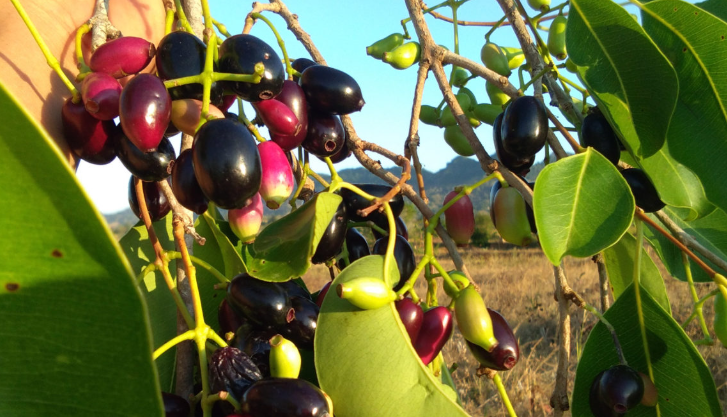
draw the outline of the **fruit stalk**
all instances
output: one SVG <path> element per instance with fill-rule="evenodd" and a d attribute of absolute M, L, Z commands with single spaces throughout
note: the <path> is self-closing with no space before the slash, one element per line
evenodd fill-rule
<path fill-rule="evenodd" d="M 283 53 L 284 60 L 286 68 L 286 73 L 290 76 L 292 76 L 293 71 L 287 51 L 285 47 L 285 43 L 282 38 L 279 34 L 272 22 L 260 13 L 251 13 L 251 17 L 254 19 L 260 19 L 264 21 L 269 27 L 272 31 L 275 36 L 278 43 Z"/>
<path fill-rule="evenodd" d="M 682 259 L 690 291 L 694 304 L 694 312 L 699 320 L 700 327 L 705 337 L 702 341 L 695 342 L 695 344 L 700 344 L 702 343 L 710 345 L 714 342 L 711 337 L 703 315 L 703 305 L 699 303 L 699 298 L 694 283 L 689 262 L 689 259 L 686 254 L 682 251 Z M 687 326 L 683 326 L 684 329 Z"/>
<path fill-rule="evenodd" d="M 83 36 L 89 32 L 91 29 L 87 22 L 79 27 L 76 33 L 75 40 L 75 50 L 79 74 L 77 77 L 77 81 L 82 81 L 79 79 L 91 70 L 86 64 L 84 60 L 82 49 L 82 40 Z"/>
<path fill-rule="evenodd" d="M 644 226 L 644 222 L 637 218 L 635 219 L 636 229 L 636 240 L 637 238 L 636 253 L 634 259 L 634 266 L 633 283 L 635 290 L 636 307 L 646 362 L 648 369 L 648 375 L 651 381 L 655 381 L 653 369 L 647 336 L 642 305 L 640 279 L 642 252 L 644 236 L 643 232 Z M 642 211 L 637 208 L 636 211 L 638 213 Z M 657 403 L 657 414 L 659 413 Z"/>
<path fill-rule="evenodd" d="M 508 395 L 501 378 L 499 373 L 494 373 L 492 379 L 496 386 L 499 394 L 504 405 L 507 410 L 510 417 L 518 417 L 509 399 Z"/>

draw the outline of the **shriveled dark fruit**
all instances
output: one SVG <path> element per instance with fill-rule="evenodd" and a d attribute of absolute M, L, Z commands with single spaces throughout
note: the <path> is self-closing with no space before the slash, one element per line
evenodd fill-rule
<path fill-rule="evenodd" d="M 401 236 L 408 240 L 409 235 L 408 234 L 408 229 L 405 222 L 399 215 L 395 219 L 396 234 Z M 376 240 L 380 239 L 385 236 L 380 233 L 375 229 L 372 229 L 372 232 Z M 388 226 L 384 230 L 388 230 Z"/>
<path fill-rule="evenodd" d="M 598 383 L 597 398 L 602 406 L 607 409 L 622 414 L 635 407 L 641 402 L 644 392 L 643 380 L 637 371 L 626 365 L 615 365 L 602 373 L 598 379 L 594 380 L 594 384 Z M 594 408 L 592 402 L 590 407 Z"/>
<path fill-rule="evenodd" d="M 324 300 L 330 288 L 332 281 L 329 281 L 320 289 L 316 297 L 315 301 L 319 308 L 322 307 L 323 300 Z"/>
<path fill-rule="evenodd" d="M 348 218 L 347 211 L 345 204 L 342 201 L 339 205 L 335 213 L 319 242 L 315 252 L 310 260 L 315 264 L 325 262 L 335 256 L 341 251 L 346 235 Z"/>
<path fill-rule="evenodd" d="M 295 318 L 280 329 L 283 336 L 294 343 L 299 348 L 313 350 L 313 343 L 318 320 L 319 308 L 317 304 L 308 298 L 294 296 L 289 299 L 295 311 Z"/>
<path fill-rule="evenodd" d="M 665 207 L 665 203 L 660 199 L 658 193 L 653 184 L 645 172 L 637 168 L 629 168 L 620 172 L 626 180 L 635 198 L 636 205 L 648 213 L 657 211 Z"/>
<path fill-rule="evenodd" d="M 504 149 L 502 142 L 501 128 L 504 112 L 496 116 L 493 126 L 493 141 L 496 152 L 497 159 L 507 168 L 518 175 L 526 175 L 533 164 L 535 159 L 535 155 L 522 159 L 510 153 Z"/>
<path fill-rule="evenodd" d="M 246 319 L 243 318 L 231 308 L 226 298 L 223 299 L 218 308 L 218 322 L 220 325 L 220 331 L 223 336 L 229 332 L 235 333 L 237 329 L 245 323 Z"/>
<path fill-rule="evenodd" d="M 270 328 L 264 328 L 246 327 L 242 326 L 236 333 L 236 341 L 237 347 L 244 351 L 258 368 L 263 377 L 270 377 L 270 354 L 271 346 L 269 340 L 275 335 L 279 333 L 277 330 Z"/>
<path fill-rule="evenodd" d="M 147 152 L 155 149 L 164 135 L 171 117 L 171 99 L 162 81 L 154 75 L 148 74 L 139 74 L 131 79 L 122 90 L 119 107 L 119 114 L 122 128 L 127 136 L 140 150 Z"/>
<path fill-rule="evenodd" d="M 532 96 L 522 96 L 513 100 L 509 106 L 505 109 L 501 126 L 502 144 L 505 150 L 520 159 L 526 159 L 534 155 L 544 147 L 548 133 L 548 117 L 543 102 Z"/>
<path fill-rule="evenodd" d="M 82 82 L 81 87 L 81 94 L 86 110 L 94 117 L 100 120 L 111 120 L 119 116 L 119 103 L 122 87 L 117 79 L 107 74 L 101 73 L 89 73 Z"/>
<path fill-rule="evenodd" d="M 295 314 L 285 290 L 275 283 L 260 280 L 245 273 L 235 276 L 231 281 L 227 290 L 227 299 L 231 307 L 238 311 L 255 324 L 262 326 L 272 326 L 283 325 L 293 320 Z"/>
<path fill-rule="evenodd" d="M 301 144 L 308 152 L 321 158 L 334 155 L 342 148 L 345 140 L 345 132 L 339 116 L 321 113 L 311 110 L 308 115 L 308 127 L 306 136 Z"/>
<path fill-rule="evenodd" d="M 395 301 L 395 306 L 397 310 L 399 317 L 403 324 L 408 334 L 412 344 L 416 341 L 421 329 L 424 315 L 422 308 L 410 298 L 407 297 L 400 300 Z"/>
<path fill-rule="evenodd" d="M 185 31 L 175 31 L 164 36 L 157 46 L 155 61 L 158 74 L 162 80 L 167 80 L 190 76 L 199 75 L 204 69 L 206 53 L 206 46 L 202 40 L 193 34 Z M 168 90 L 172 100 L 187 99 L 203 100 L 203 85 L 196 83 L 192 83 L 181 86 L 173 87 Z M 222 104 L 222 87 L 213 81 L 210 96 L 211 103 Z"/>
<path fill-rule="evenodd" d="M 178 202 L 186 208 L 200 215 L 206 211 L 208 207 L 208 200 L 202 191 L 195 176 L 192 158 L 192 153 L 191 149 L 184 149 L 176 159 L 172 167 L 172 190 Z"/>
<path fill-rule="evenodd" d="M 388 229 L 385 213 L 374 211 L 366 217 L 362 217 L 356 212 L 371 205 L 371 201 L 347 189 L 341 189 L 340 194 L 347 207 L 350 220 L 356 222 L 366 221 L 371 220 L 378 225 L 381 221 L 373 220 L 377 218 L 383 219 L 383 228 Z M 353 184 L 366 193 L 378 198 L 382 197 L 391 190 L 392 186 L 377 184 Z M 398 217 L 404 209 L 404 201 L 402 193 L 398 193 L 388 201 L 394 217 Z"/>
<path fill-rule="evenodd" d="M 214 119 L 206 123 L 200 128 L 195 136 L 192 150 L 195 175 L 202 191 L 208 199 L 223 209 L 241 208 L 258 192 L 261 182 L 261 162 L 255 139 L 246 127 L 240 123 L 227 119 Z"/>
<path fill-rule="evenodd" d="M 157 221 L 165 217 L 171 209 L 171 207 L 165 195 L 164 195 L 156 182 L 146 182 L 142 181 L 145 200 L 150 217 L 152 222 Z M 128 190 L 128 195 L 129 205 L 132 211 L 138 218 L 142 218 L 135 189 L 133 174 L 130 178 Z"/>
<path fill-rule="evenodd" d="M 274 98 L 285 104 L 296 116 L 301 126 L 300 131 L 294 135 L 282 135 L 271 132 L 271 140 L 277 143 L 285 151 L 291 150 L 299 146 L 305 138 L 307 134 L 308 124 L 308 108 L 305 98 L 305 94 L 302 89 L 296 82 L 289 80 L 285 80 L 281 92 Z"/>
<path fill-rule="evenodd" d="M 301 278 L 294 279 L 278 283 L 286 292 L 288 295 L 288 297 L 295 297 L 295 296 L 304 298 L 311 299 L 311 295 L 306 288 L 303 287 L 305 284 Z M 302 284 L 303 286 L 299 285 Z"/>
<path fill-rule="evenodd" d="M 162 392 L 162 398 L 164 406 L 165 417 L 188 417 L 190 412 L 190 407 L 188 401 L 180 396 L 166 392 Z"/>
<path fill-rule="evenodd" d="M 320 65 L 315 65 L 306 69 L 301 75 L 299 85 L 303 88 L 308 104 L 317 111 L 328 114 L 346 115 L 361 110 L 365 103 L 361 91 L 360 87 L 353 77 L 342 71 L 331 67 Z"/>
<path fill-rule="evenodd" d="M 352 227 L 347 230 L 345 238 L 345 243 L 348 254 L 348 264 L 352 263 L 357 260 L 363 257 L 371 254 L 370 248 L 366 239 L 359 231 Z M 338 267 L 342 270 L 347 265 L 342 259 L 338 261 Z"/>
<path fill-rule="evenodd" d="M 297 58 L 291 62 L 291 66 L 300 73 L 304 72 L 306 68 L 316 65 L 320 65 L 313 61 L 307 58 Z M 293 80 L 295 83 L 299 82 L 300 77 L 294 74 Z"/>
<path fill-rule="evenodd" d="M 494 334 L 498 344 L 490 353 L 480 346 L 465 340 L 470 351 L 479 363 L 488 368 L 501 371 L 505 371 L 510 369 L 516 364 L 519 359 L 520 352 L 518 342 L 511 328 L 503 316 L 497 311 L 487 308 L 493 327 Z"/>
<path fill-rule="evenodd" d="M 172 172 L 172 162 L 176 160 L 176 155 L 173 146 L 168 138 L 163 138 L 154 151 L 144 152 L 139 149 L 125 134 L 120 134 L 116 141 L 116 152 L 119 158 L 128 171 L 134 175 L 145 181 L 159 181 L 170 176 Z"/>
<path fill-rule="evenodd" d="M 412 248 L 408 241 L 403 236 L 397 235 L 395 239 L 394 255 L 400 275 L 400 281 L 393 286 L 394 291 L 399 290 L 409 278 L 416 268 L 415 256 Z M 388 236 L 379 239 L 375 242 L 372 253 L 381 255 L 385 255 L 388 244 Z"/>
<path fill-rule="evenodd" d="M 121 132 L 121 128 L 112 121 L 102 121 L 95 118 L 87 112 L 82 102 L 74 103 L 70 97 L 65 102 L 62 108 L 61 117 L 64 137 L 74 155 L 88 162 L 99 165 L 110 163 L 116 156 L 115 140 Z"/>
<path fill-rule="evenodd" d="M 258 84 L 226 81 L 221 83 L 224 89 L 232 91 L 244 100 L 251 102 L 273 98 L 281 92 L 285 76 L 284 66 L 280 58 L 272 47 L 257 37 L 247 34 L 240 34 L 229 37 L 220 45 L 219 52 L 218 66 L 220 72 L 240 74 L 253 74 L 257 63 L 262 62 L 265 68 L 262 78 Z"/>
<path fill-rule="evenodd" d="M 247 414 L 251 417 L 270 417 L 274 416 L 287 417 L 333 417 L 332 411 L 329 407 L 326 398 L 322 391 L 312 384 L 302 379 L 282 378 L 265 378 L 253 384 L 243 397 L 241 404 L 242 412 Z"/>
<path fill-rule="evenodd" d="M 234 347 L 228 346 L 219 349 L 212 354 L 209 365 L 209 380 L 211 393 L 217 393 L 221 391 L 226 391 L 239 401 L 250 387 L 254 383 L 262 378 L 262 375 L 257 367 L 244 352 Z"/>
<path fill-rule="evenodd" d="M 439 353 L 442 349 L 445 343 L 451 338 L 454 329 L 453 324 L 453 316 L 450 310 L 443 306 L 438 306 L 424 312 L 421 329 L 417 338 L 413 343 L 415 350 L 425 365 L 429 364 Z"/>
<path fill-rule="evenodd" d="M 467 245 L 475 230 L 475 224 L 474 209 L 471 200 L 467 194 L 462 197 L 445 210 L 445 223 L 447 231 L 457 245 Z M 452 191 L 445 196 L 443 204 L 445 205 L 460 193 L 456 191 Z"/>
<path fill-rule="evenodd" d="M 128 75 L 139 73 L 142 70 L 150 63 L 155 54 L 155 48 L 153 44 L 144 39 L 136 37 L 122 37 L 103 44 L 96 49 L 89 60 L 88 65 L 93 72 L 100 72 L 108 74 L 116 78 L 122 78 Z"/>
<path fill-rule="evenodd" d="M 611 162 L 616 166 L 620 158 L 620 142 L 612 128 L 603 114 L 595 107 L 584 119 L 581 128 L 581 137 L 582 145 L 586 147 L 590 146 L 607 158 Z"/>

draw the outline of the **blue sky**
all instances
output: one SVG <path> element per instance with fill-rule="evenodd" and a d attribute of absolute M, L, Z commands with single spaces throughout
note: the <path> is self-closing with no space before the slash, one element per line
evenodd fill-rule
<path fill-rule="evenodd" d="M 404 1 L 389 1 L 367 2 L 331 0 L 287 0 L 286 4 L 292 12 L 298 15 L 300 24 L 310 35 L 330 66 L 343 70 L 355 78 L 361 87 L 366 104 L 361 112 L 351 115 L 360 138 L 401 153 L 407 135 L 417 70 L 415 66 L 405 70 L 397 70 L 384 63 L 366 55 L 365 47 L 392 33 L 402 31 L 400 21 L 408 16 Z M 110 165 L 98 166 L 82 163 L 78 170 L 78 177 L 101 212 L 111 213 L 126 209 L 129 174 L 117 159 Z M 443 140 L 443 129 L 420 124 L 420 158 L 425 169 L 435 171 L 442 169 L 456 155 Z M 230 33 L 241 33 L 250 2 L 211 0 L 211 14 L 227 26 Z M 459 26 L 460 54 L 478 62 L 487 27 Z M 503 14 L 495 2 L 480 2 L 472 1 L 459 8 L 459 19 L 474 21 L 495 21 Z M 289 57 L 310 57 L 279 16 L 266 13 L 283 37 Z M 426 19 L 436 42 L 453 50 L 453 32 L 451 24 L 430 17 Z M 442 97 L 434 77 L 429 75 L 422 103 L 437 106 Z M 492 36 L 491 41 L 503 46 L 516 46 L 517 42 L 509 27 L 502 27 Z M 279 51 L 276 41 L 267 25 L 260 21 L 254 27 L 251 34 L 260 37 Z M 475 130 L 488 152 L 494 153 L 490 126 L 484 124 Z M 480 102 L 488 102 L 483 80 L 472 80 L 468 85 Z M 336 166 L 340 168 L 358 167 L 358 162 L 352 157 Z M 325 170 L 325 166 L 316 160 L 314 168 L 319 171 Z M 414 27 L 408 23 L 408 29 L 415 39 Z M 517 84 L 517 76 L 514 72 L 510 80 Z M 443 14 L 452 15 L 450 9 L 442 9 Z M 381 161 L 386 166 L 392 166 L 386 159 Z M 373 154 L 373 159 L 383 159 Z"/>

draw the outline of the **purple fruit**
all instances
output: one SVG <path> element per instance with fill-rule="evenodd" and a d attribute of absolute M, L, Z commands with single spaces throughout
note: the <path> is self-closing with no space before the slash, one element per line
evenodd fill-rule
<path fill-rule="evenodd" d="M 308 128 L 306 137 L 302 144 L 303 148 L 312 154 L 322 158 L 336 154 L 342 148 L 345 137 L 345 132 L 339 116 L 335 115 L 330 115 L 311 111 L 308 115 Z"/>
<path fill-rule="evenodd" d="M 544 104 L 534 96 L 521 96 L 513 100 L 503 113 L 501 131 L 503 148 L 512 155 L 525 160 L 533 156 L 544 147 L 548 133 L 548 116 Z"/>
<path fill-rule="evenodd" d="M 256 193 L 243 208 L 235 209 L 228 210 L 228 218 L 229 224 L 233 232 L 243 243 L 248 244 L 253 242 L 261 227 L 263 215 L 263 208 L 262 199 L 259 193 Z"/>
<path fill-rule="evenodd" d="M 155 48 L 153 44 L 144 39 L 136 37 L 123 37 L 105 43 L 95 50 L 89 61 L 88 65 L 93 72 L 100 72 L 108 74 L 115 78 L 122 78 L 128 75 L 136 74 L 143 70 L 151 61 L 155 54 Z"/>
<path fill-rule="evenodd" d="M 445 211 L 446 230 L 457 245 L 467 245 L 475 230 L 475 226 L 474 209 L 471 201 L 468 195 L 465 195 L 456 202 Z M 452 191 L 445 196 L 444 203 L 445 205 L 460 193 L 456 191 Z"/>
<path fill-rule="evenodd" d="M 145 200 L 148 211 L 152 222 L 157 221 L 165 217 L 171 209 L 171 207 L 165 195 L 164 195 L 156 182 L 146 182 L 142 181 Z M 128 195 L 129 204 L 132 211 L 138 218 L 142 218 L 134 183 L 134 176 L 132 175 L 129 182 Z"/>
<path fill-rule="evenodd" d="M 223 299 L 218 308 L 218 322 L 220 325 L 220 331 L 223 336 L 230 332 L 235 333 L 238 328 L 244 324 L 246 320 L 240 317 L 228 304 L 227 299 Z"/>
<path fill-rule="evenodd" d="M 328 402 L 323 392 L 311 383 L 301 379 L 285 378 L 265 378 L 252 385 L 242 398 L 242 412 L 250 417 L 271 417 L 275 416 L 286 417 L 329 417 L 333 415 L 333 410 L 329 409 Z"/>
<path fill-rule="evenodd" d="M 438 306 L 424 312 L 421 328 L 418 336 L 414 344 L 414 348 L 425 365 L 429 364 L 439 353 L 445 344 L 450 338 L 453 332 L 453 325 L 452 314 L 450 310 L 442 306 Z"/>
<path fill-rule="evenodd" d="M 466 341 L 468 347 L 479 363 L 488 368 L 501 371 L 505 371 L 511 369 L 518 361 L 520 352 L 518 342 L 506 320 L 499 312 L 488 308 L 493 327 L 494 335 L 499 344 L 490 352 L 476 344 Z"/>
<path fill-rule="evenodd" d="M 124 88 L 121 95 L 119 112 L 122 127 L 127 136 L 140 150 L 147 152 L 155 149 L 163 137 L 169 123 L 171 114 L 171 99 L 162 81 L 154 75 L 148 74 L 140 74 L 131 79 Z"/>
<path fill-rule="evenodd" d="M 351 156 L 352 152 L 349 148 L 346 140 L 344 140 L 343 145 L 340 150 L 333 155 L 330 156 L 330 158 L 331 162 L 335 164 L 341 162 Z"/>
<path fill-rule="evenodd" d="M 301 87 L 296 83 L 289 80 L 285 80 L 282 90 L 275 98 L 275 100 L 282 102 L 295 114 L 301 126 L 300 131 L 294 135 L 283 135 L 271 132 L 271 139 L 279 145 L 283 150 L 288 151 L 298 147 L 303 141 L 307 135 L 308 123 L 308 108 L 305 99 L 305 95 Z"/>
<path fill-rule="evenodd" d="M 116 144 L 116 151 L 121 161 L 131 174 L 145 181 L 153 182 L 162 180 L 170 176 L 172 172 L 172 163 L 176 157 L 174 149 L 169 139 L 163 138 L 155 150 L 147 152 L 144 152 L 139 149 L 122 133 L 117 137 Z"/>
<path fill-rule="evenodd" d="M 118 80 L 108 74 L 100 73 L 90 73 L 84 79 L 81 86 L 81 94 L 86 110 L 94 117 L 100 120 L 112 120 L 119 115 L 119 102 L 122 88 Z"/>
<path fill-rule="evenodd" d="M 302 126 L 294 112 L 283 103 L 275 99 L 269 99 L 260 101 L 253 104 L 253 106 L 269 131 L 278 135 L 289 136 L 294 136 L 301 132 Z"/>
<path fill-rule="evenodd" d="M 299 82 L 305 93 L 307 101 L 312 108 L 321 113 L 343 115 L 352 113 L 361 110 L 365 103 L 363 99 L 360 87 L 353 77 L 342 71 L 331 67 L 320 65 L 309 66 L 301 75 Z"/>
<path fill-rule="evenodd" d="M 261 183 L 259 191 L 260 195 L 265 201 L 268 208 L 273 209 L 277 209 L 292 193 L 294 186 L 294 178 L 291 168 L 284 151 L 274 142 L 269 141 L 258 144 L 258 148 L 262 169 L 262 174 Z M 267 100 L 264 102 L 269 102 L 274 100 Z"/>
<path fill-rule="evenodd" d="M 186 149 L 180 153 L 172 167 L 172 190 L 178 202 L 186 208 L 200 215 L 206 211 L 208 207 L 208 201 L 201 189 L 195 177 L 191 149 Z"/>
<path fill-rule="evenodd" d="M 316 303 L 320 309 L 321 306 L 322 307 L 323 300 L 324 300 L 330 288 L 332 281 L 329 281 L 323 286 L 319 292 L 317 297 L 316 298 Z"/>
<path fill-rule="evenodd" d="M 402 322 L 413 344 L 417 339 L 422 326 L 424 314 L 420 306 L 413 302 L 412 298 L 404 298 L 395 302 L 395 306 Z"/>
<path fill-rule="evenodd" d="M 116 157 L 115 138 L 122 130 L 112 121 L 102 121 L 95 118 L 87 112 L 82 102 L 74 103 L 68 98 L 62 108 L 62 118 L 63 134 L 72 152 L 81 159 L 91 163 L 101 165 L 109 163 Z"/>

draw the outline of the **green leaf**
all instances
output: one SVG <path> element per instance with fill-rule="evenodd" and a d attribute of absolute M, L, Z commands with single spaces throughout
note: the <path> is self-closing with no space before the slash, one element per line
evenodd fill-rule
<path fill-rule="evenodd" d="M 722 209 L 717 209 L 707 216 L 690 222 L 684 221 L 669 207 L 662 210 L 680 227 L 688 234 L 697 240 L 697 242 L 723 260 L 727 260 L 727 215 Z M 672 276 L 683 281 L 687 280 L 684 269 L 681 252 L 673 243 L 649 226 L 645 231 L 645 236 L 656 250 L 664 265 Z M 692 262 L 691 266 L 694 282 L 712 282 L 711 278 L 700 268 Z M 697 253 L 699 257 L 714 269 L 718 269 L 715 265 Z M 650 215 L 656 222 L 661 224 L 654 216 Z"/>
<path fill-rule="evenodd" d="M 615 300 L 632 284 L 634 273 L 634 261 L 637 245 L 636 238 L 630 233 L 626 233 L 616 244 L 607 249 L 603 253 L 608 274 Z M 671 308 L 663 279 L 656 265 L 646 251 L 642 247 L 640 275 L 640 282 L 644 290 L 648 291 L 663 309 L 671 315 Z"/>
<path fill-rule="evenodd" d="M 4 205 L 0 225 L 4 235 L 0 242 L 0 317 L 0 414 L 4 417 L 53 415 L 76 416 L 162 416 L 163 412 L 159 385 L 152 359 L 151 335 L 146 310 L 129 268 L 103 219 L 79 185 L 60 152 L 45 133 L 0 84 L 0 196 Z"/>
<path fill-rule="evenodd" d="M 301 276 L 307 271 L 311 264 L 310 260 L 322 236 L 334 215 L 342 199 L 339 195 L 327 192 L 321 192 L 296 210 L 266 226 L 257 237 L 253 245 L 255 259 L 248 261 L 249 274 L 259 279 L 278 282 Z"/>
<path fill-rule="evenodd" d="M 195 223 L 195 228 L 200 235 L 208 237 L 205 244 L 201 246 L 195 243 L 194 250 L 195 256 L 200 258 L 215 265 L 220 265 L 219 259 L 224 266 L 223 274 L 229 279 L 241 273 L 247 272 L 245 265 L 240 255 L 227 236 L 221 229 L 216 220 L 207 212 L 198 217 Z M 209 262 L 215 258 L 219 260 L 216 262 Z"/>
<path fill-rule="evenodd" d="M 361 310 L 330 292 L 322 306 L 318 321 L 315 342 L 316 367 L 321 388 L 333 399 L 336 417 L 378 416 L 376 417 L 467 416 L 466 412 L 447 396 L 444 386 L 422 363 L 410 342 L 393 303 L 375 310 Z M 359 277 L 382 277 L 384 256 L 372 255 L 360 259 L 348 266 L 332 283 L 332 287 Z M 389 273 L 398 275 L 396 266 L 392 265 Z"/>
<path fill-rule="evenodd" d="M 628 417 L 660 416 L 667 417 L 700 416 L 721 416 L 720 404 L 713 379 L 708 367 L 691 341 L 678 324 L 645 291 L 641 291 L 641 309 L 646 331 L 655 384 L 659 393 L 658 408 L 639 405 L 628 412 Z M 590 386 L 595 376 L 603 370 L 620 363 L 610 334 L 602 323 L 598 323 L 590 333 L 577 367 L 572 398 L 572 416 L 590 416 L 589 397 Z M 626 359 L 631 367 L 648 375 L 648 367 L 638 318 L 639 314 L 633 284 L 623 292 L 621 296 L 604 315 L 615 328 Z"/>
<path fill-rule="evenodd" d="M 627 230 L 632 220 L 635 206 L 634 200 L 627 183 L 612 163 L 589 147 L 586 152 L 565 158 L 545 167 L 537 178 L 533 199 L 535 218 L 541 244 L 546 257 L 555 265 L 559 265 L 562 258 L 567 255 L 582 257 L 591 256 L 616 243 Z"/>
<path fill-rule="evenodd" d="M 665 142 L 670 119 L 675 107 L 679 86 L 675 71 L 661 52 L 627 11 L 610 0 L 573 0 L 570 7 L 566 32 L 566 43 L 570 58 L 578 67 L 579 76 L 615 129 L 637 156 L 649 156 L 659 150 Z"/>
<path fill-rule="evenodd" d="M 727 75 L 724 71 L 727 55 L 724 38 L 727 34 L 727 23 L 691 4 L 677 0 L 658 0 L 642 7 L 644 29 L 648 32 L 676 70 L 680 86 L 677 107 L 671 122 L 667 139 L 671 156 L 700 176 L 708 200 L 727 211 L 727 166 L 724 162 L 724 157 L 727 153 Z M 654 79 L 650 73 L 649 84 Z"/>
<path fill-rule="evenodd" d="M 722 0 L 707 0 L 694 5 L 700 8 L 711 13 L 724 21 L 727 21 L 727 3 Z"/>

